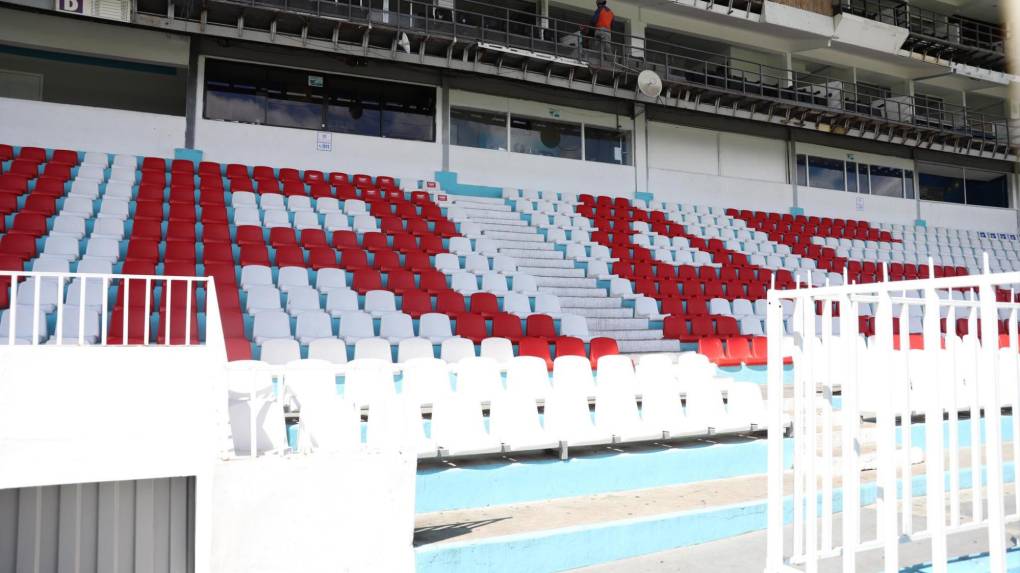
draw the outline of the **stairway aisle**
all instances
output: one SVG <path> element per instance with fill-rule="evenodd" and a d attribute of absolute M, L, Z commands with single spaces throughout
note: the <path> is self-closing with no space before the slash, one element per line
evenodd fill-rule
<path fill-rule="evenodd" d="M 499 253 L 513 258 L 518 262 L 518 271 L 534 276 L 539 292 L 557 295 L 563 312 L 585 317 L 591 337 L 608 337 L 617 340 L 621 354 L 635 354 L 653 352 L 681 352 L 679 341 L 663 339 L 661 329 L 651 329 L 646 318 L 635 318 L 632 308 L 624 307 L 622 298 L 609 296 L 607 289 L 598 287 L 596 279 L 586 277 L 584 270 L 575 266 L 575 261 L 566 259 L 563 251 L 550 242 L 504 199 L 451 196 L 451 203 L 464 210 L 467 220 L 478 225 L 482 237 L 496 241 Z"/>

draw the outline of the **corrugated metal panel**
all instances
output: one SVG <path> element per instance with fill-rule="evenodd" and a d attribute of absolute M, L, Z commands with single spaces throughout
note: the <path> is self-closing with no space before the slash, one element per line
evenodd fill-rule
<path fill-rule="evenodd" d="M 188 573 L 193 571 L 191 541 L 194 491 L 189 477 L 81 484 L 0 490 L 0 573 Z"/>

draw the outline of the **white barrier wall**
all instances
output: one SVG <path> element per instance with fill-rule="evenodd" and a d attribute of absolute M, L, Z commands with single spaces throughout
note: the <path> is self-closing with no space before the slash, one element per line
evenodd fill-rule
<path fill-rule="evenodd" d="M 494 186 L 559 191 L 559 192 L 616 195 L 632 197 L 635 189 L 635 168 L 630 166 L 556 158 L 502 151 L 453 146 L 450 152 L 451 170 L 459 174 L 459 180 L 465 183 Z"/>
<path fill-rule="evenodd" d="M 185 117 L 6 98 L 0 98 L 0 138 L 5 143 L 16 145 L 157 156 L 172 157 L 176 148 L 184 147 L 186 123 Z"/>
<path fill-rule="evenodd" d="M 411 572 L 414 568 L 413 539 L 416 459 L 397 452 L 360 451 L 342 454 L 317 453 L 309 455 L 230 460 L 216 466 L 212 496 L 216 503 L 212 519 L 211 572 L 283 571 L 320 572 L 353 571 Z"/>
<path fill-rule="evenodd" d="M 921 218 L 925 220 L 928 226 L 939 226 L 991 232 L 1017 233 L 1018 229 L 1017 211 L 1013 209 L 962 205 L 927 201 L 920 201 Z"/>

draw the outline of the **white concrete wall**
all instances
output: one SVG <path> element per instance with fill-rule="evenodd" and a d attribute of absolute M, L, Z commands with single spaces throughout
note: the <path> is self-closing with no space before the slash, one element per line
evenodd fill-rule
<path fill-rule="evenodd" d="M 5 98 L 0 98 L 0 141 L 15 145 L 159 156 L 172 158 L 174 149 L 185 145 L 185 117 Z"/>
<path fill-rule="evenodd" d="M 260 571 L 330 572 L 339 571 L 410 572 L 414 570 L 413 534 L 416 460 L 413 453 L 359 451 L 346 454 L 317 453 L 310 455 L 233 460 L 217 464 L 212 490 L 211 571 L 222 573 Z"/>
<path fill-rule="evenodd" d="M 494 150 L 453 146 L 450 151 L 450 169 L 458 174 L 458 181 L 471 184 L 528 189 L 548 190 L 571 193 L 585 193 L 632 197 L 635 190 L 635 172 L 633 167 L 595 162 L 556 158 Z"/>
<path fill-rule="evenodd" d="M 921 201 L 921 218 L 925 220 L 928 227 L 939 226 L 972 230 L 1017 233 L 1018 229 L 1017 220 L 1017 214 L 1014 209 L 976 206 L 969 206 L 938 202 Z"/>
<path fill-rule="evenodd" d="M 914 200 L 828 190 L 824 189 L 800 187 L 798 191 L 799 206 L 804 209 L 806 214 L 824 217 L 837 217 L 847 219 L 861 219 L 875 223 L 913 224 L 916 218 L 916 204 Z"/>

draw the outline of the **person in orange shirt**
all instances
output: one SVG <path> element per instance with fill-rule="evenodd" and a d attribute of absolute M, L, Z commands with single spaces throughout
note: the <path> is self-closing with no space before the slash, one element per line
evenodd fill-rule
<path fill-rule="evenodd" d="M 611 35 L 611 29 L 615 16 L 611 9 L 607 7 L 607 0 L 596 0 L 597 7 L 591 19 L 590 26 L 595 40 L 598 44 L 598 50 L 600 54 L 600 58 L 604 58 L 606 50 L 610 49 Z M 592 49 L 596 49 L 594 45 Z"/>

